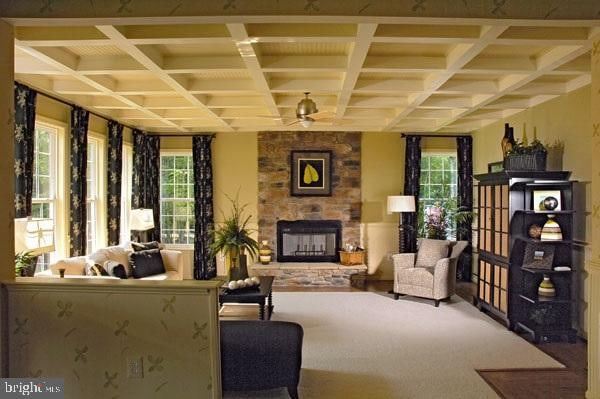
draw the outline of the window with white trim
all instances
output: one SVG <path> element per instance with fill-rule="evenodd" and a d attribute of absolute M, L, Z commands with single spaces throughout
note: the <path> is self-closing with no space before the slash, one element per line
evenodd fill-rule
<path fill-rule="evenodd" d="M 435 205 L 440 205 L 452 213 L 455 210 L 457 197 L 457 158 L 456 153 L 431 153 L 423 152 L 421 156 L 420 192 L 419 199 L 419 231 L 423 231 L 426 217 L 426 210 Z M 455 217 L 447 218 L 449 224 L 446 230 L 448 238 L 454 238 L 456 231 Z"/>
<path fill-rule="evenodd" d="M 37 218 L 52 219 L 56 227 L 57 163 L 57 152 L 58 128 L 42 123 L 36 122 L 35 128 L 34 149 L 33 176 L 32 199 L 32 217 Z M 43 254 L 39 257 L 36 271 L 43 271 L 47 269 L 50 262 L 54 260 L 55 256 L 55 252 Z"/>
<path fill-rule="evenodd" d="M 195 219 L 194 210 L 193 162 L 191 153 L 170 153 L 161 155 L 161 175 L 160 179 L 161 201 L 160 211 L 161 239 L 163 243 L 168 244 L 190 245 L 194 243 Z"/>
<path fill-rule="evenodd" d="M 129 220 L 131 207 L 132 185 L 133 151 L 131 145 L 124 145 L 122 155 L 122 169 L 121 192 L 120 232 L 120 243 L 125 243 L 131 240 L 131 235 L 129 227 Z"/>
<path fill-rule="evenodd" d="M 88 138 L 87 169 L 87 191 L 86 206 L 87 226 L 86 230 L 87 237 L 86 254 L 90 254 L 96 250 L 98 233 L 98 206 L 99 180 L 98 160 L 99 162 L 99 151 L 100 145 L 98 140 L 92 138 Z"/>

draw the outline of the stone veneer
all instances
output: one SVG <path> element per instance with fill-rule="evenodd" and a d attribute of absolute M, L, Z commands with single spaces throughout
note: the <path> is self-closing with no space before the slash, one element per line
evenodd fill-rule
<path fill-rule="evenodd" d="M 249 271 L 251 275 L 262 276 L 274 276 L 275 278 L 273 285 L 278 286 L 313 286 L 322 287 L 343 286 L 347 287 L 351 286 L 360 286 L 364 284 L 367 269 L 366 265 L 360 265 L 348 266 L 332 263 L 281 263 L 273 262 L 267 265 L 255 264 L 249 267 Z"/>
<path fill-rule="evenodd" d="M 258 213 L 259 240 L 268 240 L 276 255 L 276 224 L 277 220 L 326 219 L 340 220 L 342 224 L 342 243 L 360 243 L 361 193 L 361 132 L 260 132 L 258 136 L 258 190 L 259 194 Z M 292 150 L 332 150 L 332 197 L 291 197 L 290 192 L 290 155 Z"/>

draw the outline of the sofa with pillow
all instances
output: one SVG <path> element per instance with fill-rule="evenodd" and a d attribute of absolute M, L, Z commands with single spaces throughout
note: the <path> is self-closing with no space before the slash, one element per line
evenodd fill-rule
<path fill-rule="evenodd" d="M 36 273 L 36 277 L 54 277 L 60 274 L 59 269 L 65 269 L 65 276 L 79 278 L 88 277 L 92 278 L 119 279 L 131 278 L 143 280 L 183 280 L 183 259 L 180 251 L 161 249 L 158 244 L 150 243 L 144 244 L 132 243 L 131 247 L 113 246 L 100 249 L 89 255 L 62 259 L 49 265 L 49 269 L 45 271 Z"/>

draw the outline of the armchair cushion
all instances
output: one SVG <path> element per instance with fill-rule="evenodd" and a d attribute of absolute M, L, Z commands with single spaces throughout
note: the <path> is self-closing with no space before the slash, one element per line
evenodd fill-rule
<path fill-rule="evenodd" d="M 450 242 L 451 241 L 430 239 L 422 239 L 417 253 L 417 257 L 415 267 L 429 267 L 433 266 L 441 259 L 448 257 Z"/>

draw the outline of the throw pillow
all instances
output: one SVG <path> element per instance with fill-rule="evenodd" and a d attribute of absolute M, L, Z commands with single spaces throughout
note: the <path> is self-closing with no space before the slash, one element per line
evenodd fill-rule
<path fill-rule="evenodd" d="M 417 253 L 416 267 L 425 267 L 434 266 L 438 260 L 448 257 L 450 241 L 444 240 L 426 239 L 422 239 Z"/>
<path fill-rule="evenodd" d="M 131 241 L 131 245 L 132 249 L 136 252 L 141 251 L 155 249 L 162 249 L 160 248 L 160 244 L 158 241 L 154 241 L 145 243 L 140 243 Z"/>
<path fill-rule="evenodd" d="M 153 275 L 165 273 L 165 269 L 161 254 L 159 249 L 153 249 L 149 250 L 134 252 L 130 254 L 130 263 L 133 277 L 136 279 Z"/>
<path fill-rule="evenodd" d="M 109 276 L 108 272 L 106 271 L 102 265 L 98 264 L 95 264 L 90 267 L 90 269 L 91 275 L 96 276 Z"/>
<path fill-rule="evenodd" d="M 109 275 L 123 279 L 127 279 L 128 278 L 125 266 L 116 261 L 109 260 L 104 263 L 104 268 L 108 273 Z"/>
<path fill-rule="evenodd" d="M 50 265 L 50 269 L 53 275 L 58 275 L 61 268 L 65 269 L 65 275 L 86 275 L 86 258 L 83 256 L 80 257 L 66 258 L 67 259 L 60 260 Z"/>

